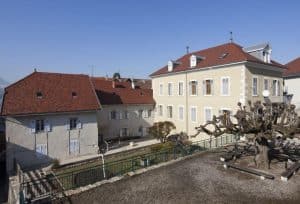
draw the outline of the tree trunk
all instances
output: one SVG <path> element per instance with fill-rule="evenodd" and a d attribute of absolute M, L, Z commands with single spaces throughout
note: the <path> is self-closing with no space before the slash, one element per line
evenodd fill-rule
<path fill-rule="evenodd" d="M 256 154 L 254 160 L 256 167 L 259 168 L 262 166 L 267 169 L 267 168 L 270 169 L 270 148 L 268 144 L 267 139 L 264 137 L 260 137 L 255 140 L 256 152 Z"/>

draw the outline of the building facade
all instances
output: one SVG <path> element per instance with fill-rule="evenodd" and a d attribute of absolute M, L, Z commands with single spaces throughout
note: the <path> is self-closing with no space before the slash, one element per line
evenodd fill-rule
<path fill-rule="evenodd" d="M 236 112 L 237 107 L 237 102 L 244 104 L 249 100 L 253 102 L 258 100 L 264 101 L 263 91 L 268 90 L 270 94 L 270 99 L 274 102 L 278 102 L 282 101 L 282 86 L 283 88 L 282 73 L 285 67 L 269 59 L 271 51 L 269 45 L 258 46 L 251 48 L 244 49 L 235 43 L 230 43 L 196 52 L 189 53 L 174 61 L 169 61 L 168 65 L 151 74 L 154 101 L 156 101 L 155 121 L 163 121 L 168 120 L 173 122 L 176 127 L 176 132 L 185 132 L 190 136 L 196 134 L 195 127 L 212 119 L 213 115 L 218 115 L 224 111 Z M 261 59 L 257 56 L 263 56 Z"/>
<path fill-rule="evenodd" d="M 30 75 L 6 88 L 1 113 L 5 117 L 6 131 L 6 156 L 7 170 L 10 174 L 14 168 L 14 161 L 20 164 L 23 169 L 37 168 L 48 165 L 52 160 L 57 159 L 61 161 L 84 155 L 95 154 L 98 152 L 98 136 L 97 111 L 101 108 L 89 77 L 86 75 L 78 75 L 47 73 L 35 72 Z"/>
<path fill-rule="evenodd" d="M 286 90 L 288 93 L 293 95 L 292 99 L 292 103 L 296 105 L 296 110 L 299 115 L 300 113 L 300 85 L 299 87 L 300 79 L 300 58 L 298 58 L 286 64 L 287 69 L 284 73 L 284 78 Z"/>
<path fill-rule="evenodd" d="M 97 115 L 99 135 L 99 141 L 120 138 L 144 137 L 148 135 L 148 129 L 153 123 L 154 116 L 153 111 L 155 104 L 152 95 L 151 83 L 150 85 L 148 80 L 144 82 L 128 79 L 112 79 L 108 78 L 94 77 L 92 81 L 98 97 L 101 103 L 101 110 L 98 111 Z"/>

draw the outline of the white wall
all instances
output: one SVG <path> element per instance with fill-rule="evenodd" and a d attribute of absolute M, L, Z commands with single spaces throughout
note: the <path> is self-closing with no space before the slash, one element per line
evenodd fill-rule
<path fill-rule="evenodd" d="M 138 131 L 139 127 L 147 128 L 153 125 L 154 113 L 153 108 L 154 110 L 154 105 L 103 105 L 101 110 L 97 114 L 98 126 L 99 134 L 102 134 L 104 139 L 115 138 L 119 137 L 121 127 L 122 128 L 128 128 L 129 132 L 129 136 L 140 136 Z M 118 120 L 110 119 L 109 115 L 111 111 L 115 111 L 120 112 L 128 111 L 128 119 L 116 119 Z M 151 117 L 144 117 L 140 118 L 138 114 L 138 110 L 142 110 L 146 111 L 148 110 L 152 110 L 152 113 Z"/>
<path fill-rule="evenodd" d="M 12 161 L 15 157 L 19 163 L 25 168 L 36 165 L 47 164 L 53 159 L 65 160 L 76 157 L 80 155 L 96 154 L 98 150 L 98 132 L 96 116 L 96 112 L 92 112 L 88 113 L 78 113 L 49 115 L 18 117 L 6 117 L 6 130 L 7 152 L 7 169 L 12 170 Z M 38 119 L 43 119 L 48 121 L 51 126 L 51 131 L 49 132 L 32 133 L 31 126 L 31 122 Z M 69 123 L 69 119 L 75 117 L 82 122 L 82 129 L 67 130 L 67 124 Z M 70 139 L 79 139 L 79 150 L 78 155 L 72 155 L 69 151 L 69 143 Z M 35 153 L 36 145 L 38 144 L 47 144 L 48 155 L 42 156 Z"/>
<path fill-rule="evenodd" d="M 300 78 L 295 78 L 291 79 L 285 79 L 285 86 L 287 87 L 288 91 L 289 94 L 293 94 L 292 103 L 296 105 L 297 112 L 300 114 Z"/>

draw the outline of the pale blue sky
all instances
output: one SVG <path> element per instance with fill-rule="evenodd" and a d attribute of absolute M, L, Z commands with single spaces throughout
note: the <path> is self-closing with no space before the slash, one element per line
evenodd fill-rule
<path fill-rule="evenodd" d="M 229 0 L 223 1 L 218 0 L 200 1 L 154 0 L 86 1 L 40 0 L 36 1 L 28 0 L 19 1 L 9 0 L 0 0 L 0 77 L 12 82 L 32 72 L 35 67 L 40 71 L 76 73 L 83 73 L 90 74 L 93 66 L 95 75 L 112 75 L 113 72 L 120 71 L 122 76 L 146 77 L 155 70 L 166 64 L 168 60 L 177 58 L 184 54 L 186 45 L 190 46 L 191 51 L 198 50 L 224 43 L 229 42 L 229 31 L 233 31 L 234 41 L 243 46 L 248 46 L 269 41 L 273 48 L 273 58 L 283 63 L 300 56 L 300 24 L 300 1 L 233 1 Z"/>

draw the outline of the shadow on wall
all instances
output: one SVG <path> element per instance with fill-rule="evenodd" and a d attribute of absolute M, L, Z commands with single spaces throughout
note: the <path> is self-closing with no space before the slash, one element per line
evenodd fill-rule
<path fill-rule="evenodd" d="M 48 166 L 53 162 L 54 158 L 50 158 L 49 156 L 39 153 L 34 150 L 29 149 L 13 143 L 8 142 L 7 144 L 6 155 L 6 159 L 7 171 L 9 175 L 12 175 L 15 171 L 15 162 L 19 164 L 21 168 L 24 172 L 38 169 L 43 168 Z"/>
<path fill-rule="evenodd" d="M 96 90 L 97 97 L 101 99 L 101 104 L 121 104 L 123 103 L 120 96 L 114 93 L 107 92 Z"/>

